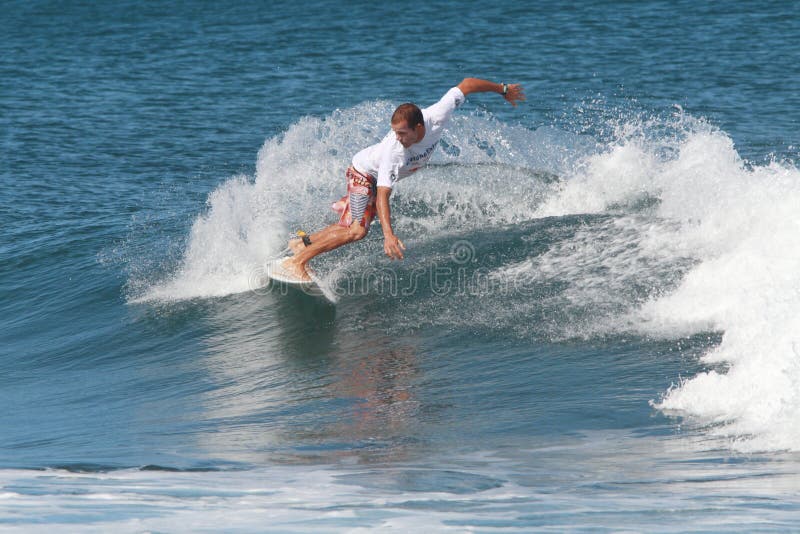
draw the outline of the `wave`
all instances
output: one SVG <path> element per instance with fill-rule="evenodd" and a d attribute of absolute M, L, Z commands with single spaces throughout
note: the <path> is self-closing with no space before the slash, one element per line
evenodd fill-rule
<path fill-rule="evenodd" d="M 638 248 L 630 257 L 624 232 L 605 242 L 597 257 L 608 267 L 648 268 L 639 264 L 653 255 L 666 259 L 684 257 L 689 264 L 674 289 L 652 297 L 616 319 L 616 328 L 672 337 L 707 331 L 723 331 L 722 342 L 702 358 L 712 368 L 671 388 L 655 406 L 666 413 L 687 416 L 713 434 L 728 439 L 731 447 L 747 451 L 797 449 L 800 436 L 800 245 L 800 172 L 792 162 L 771 162 L 762 166 L 745 163 L 739 156 L 730 137 L 702 121 L 681 117 L 681 132 L 664 153 L 663 137 L 653 141 L 641 132 L 624 138 L 584 161 L 584 168 L 543 204 L 536 216 L 562 216 L 569 213 L 602 211 L 646 197 L 657 199 L 650 214 L 636 225 Z M 562 264 L 571 264 L 593 249 L 585 242 L 578 253 L 555 254 Z M 612 254 L 609 267 L 606 252 L 613 243 L 624 255 Z"/>
<path fill-rule="evenodd" d="M 371 300 L 359 308 L 367 316 L 401 328 L 423 324 L 501 331 L 550 340 L 629 334 L 672 339 L 704 332 L 722 332 L 721 342 L 702 358 L 710 370 L 677 384 L 653 405 L 662 412 L 686 417 L 729 439 L 735 448 L 750 450 L 798 449 L 800 433 L 800 197 L 800 172 L 792 162 L 774 161 L 759 165 L 743 161 L 727 133 L 679 111 L 666 118 L 629 118 L 606 126 L 615 133 L 602 141 L 550 127 L 534 129 L 502 123 L 485 114 L 457 115 L 430 167 L 400 184 L 392 199 L 396 230 L 410 248 L 406 262 L 392 265 L 381 257 L 380 239 L 369 239 L 315 260 L 326 281 L 343 296 L 371 293 Z M 195 219 L 179 269 L 163 282 L 148 284 L 130 302 L 167 301 L 226 295 L 254 289 L 254 273 L 284 248 L 290 233 L 300 227 L 312 230 L 333 222 L 327 207 L 344 189 L 343 172 L 355 151 L 382 138 L 391 103 L 373 101 L 320 118 L 305 117 L 260 148 L 255 177 L 235 176 L 222 184 L 208 197 L 207 210 Z M 443 293 L 431 276 L 438 268 L 450 273 L 448 290 Z M 382 272 L 360 280 L 358 290 L 353 289 L 353 277 L 372 269 Z M 395 292 L 385 291 L 387 278 L 396 282 Z"/>

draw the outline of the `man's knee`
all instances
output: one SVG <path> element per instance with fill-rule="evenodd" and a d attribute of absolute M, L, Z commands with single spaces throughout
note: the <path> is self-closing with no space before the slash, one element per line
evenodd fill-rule
<path fill-rule="evenodd" d="M 361 223 L 356 222 L 349 227 L 349 237 L 351 241 L 357 241 L 363 239 L 367 234 L 368 230 L 364 227 L 359 224 Z"/>

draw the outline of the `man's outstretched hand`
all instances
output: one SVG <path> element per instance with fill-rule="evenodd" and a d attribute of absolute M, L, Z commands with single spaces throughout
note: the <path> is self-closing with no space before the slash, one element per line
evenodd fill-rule
<path fill-rule="evenodd" d="M 390 235 L 385 237 L 384 242 L 384 250 L 387 256 L 392 259 L 403 259 L 403 253 L 402 251 L 406 248 L 402 241 L 394 235 Z"/>
<path fill-rule="evenodd" d="M 506 94 L 503 96 L 505 100 L 509 102 L 512 106 L 516 107 L 518 101 L 522 101 L 526 100 L 523 88 L 520 84 L 508 84 L 508 88 Z"/>

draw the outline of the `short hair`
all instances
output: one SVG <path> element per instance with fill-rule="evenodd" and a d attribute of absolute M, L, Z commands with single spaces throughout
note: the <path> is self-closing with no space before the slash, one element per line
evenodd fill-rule
<path fill-rule="evenodd" d="M 420 124 L 424 124 L 424 120 L 422 112 L 419 107 L 412 103 L 404 103 L 397 107 L 392 116 L 391 121 L 392 124 L 396 124 L 402 121 L 406 122 L 409 128 L 413 128 Z"/>

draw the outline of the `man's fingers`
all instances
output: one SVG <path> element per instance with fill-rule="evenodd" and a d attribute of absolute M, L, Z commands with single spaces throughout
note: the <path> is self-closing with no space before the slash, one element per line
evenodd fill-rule
<path fill-rule="evenodd" d="M 402 251 L 406 248 L 402 241 L 395 237 L 394 239 L 388 240 L 385 241 L 384 248 L 385 253 L 389 258 L 394 259 L 403 259 L 403 255 Z"/>
<path fill-rule="evenodd" d="M 513 84 L 509 86 L 509 90 L 506 96 L 506 99 L 512 106 L 517 107 L 517 101 L 522 101 L 526 100 L 525 94 L 524 94 L 522 86 L 519 84 Z"/>
<path fill-rule="evenodd" d="M 392 257 L 398 259 L 403 259 L 403 254 L 401 250 L 398 246 L 394 246 L 392 252 Z"/>

